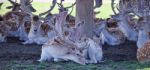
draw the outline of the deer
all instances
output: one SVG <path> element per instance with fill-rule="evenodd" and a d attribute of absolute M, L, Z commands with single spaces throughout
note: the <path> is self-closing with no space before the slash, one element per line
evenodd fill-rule
<path fill-rule="evenodd" d="M 8 12 L 3 16 L 4 20 L 6 23 L 6 24 L 10 25 L 11 24 L 10 28 L 11 27 L 14 27 L 15 25 L 16 29 L 17 30 L 12 30 L 14 31 L 10 30 L 10 35 L 13 36 L 20 37 L 20 40 L 27 40 L 27 34 L 25 30 L 25 22 L 30 22 L 31 18 L 30 15 L 29 15 L 26 13 L 14 11 L 9 11 L 11 12 Z M 9 23 L 11 22 L 15 22 L 13 24 Z"/>
<path fill-rule="evenodd" d="M 42 62 L 47 60 L 49 61 L 53 59 L 53 61 L 58 61 L 62 60 L 66 61 L 71 60 L 75 62 L 80 64 L 85 65 L 86 61 L 84 57 L 82 51 L 81 53 L 81 49 L 77 47 L 74 43 L 69 41 L 69 39 L 65 36 L 70 36 L 63 33 L 65 32 L 65 31 L 63 27 L 64 27 L 64 23 L 66 19 L 65 19 L 67 16 L 67 11 L 63 11 L 65 12 L 62 12 L 56 16 L 56 21 L 54 30 L 56 31 L 57 36 L 52 39 L 51 39 L 45 43 L 42 47 L 42 51 L 40 60 L 38 61 Z M 58 52 L 56 51 L 61 50 Z"/>
<path fill-rule="evenodd" d="M 42 23 L 40 20 L 39 16 L 34 16 L 32 21 L 30 31 L 28 35 L 29 41 L 28 39 L 25 43 L 24 41 L 23 44 L 27 44 L 36 43 L 40 45 L 46 43 L 48 40 L 53 38 L 53 37 L 61 35 L 63 38 L 63 31 L 62 27 L 64 22 L 65 22 L 65 19 L 67 15 L 67 12 L 63 12 L 59 14 L 56 16 L 56 22 L 54 26 L 52 25 L 50 24 L 52 23 L 49 23 L 45 24 L 47 23 Z"/>
<path fill-rule="evenodd" d="M 125 15 L 125 13 L 123 14 L 124 13 L 112 16 L 112 18 L 116 19 L 118 23 L 117 24 L 119 28 L 123 33 L 128 40 L 133 41 L 137 41 L 138 34 L 137 31 L 128 24 L 127 19 L 128 15 Z"/>
<path fill-rule="evenodd" d="M 84 57 L 82 52 L 79 50 L 81 49 L 79 49 L 74 45 L 69 44 L 65 42 L 66 41 L 60 38 L 62 37 L 57 37 L 53 39 L 52 39 L 48 42 L 42 46 L 42 51 L 40 60 L 37 60 L 41 62 L 48 60 L 46 61 L 52 61 L 53 58 L 53 61 L 58 61 L 62 60 L 66 61 L 71 60 L 82 65 L 85 65 L 86 61 Z"/>
<path fill-rule="evenodd" d="M 96 37 L 93 37 L 92 39 L 85 36 L 81 38 L 80 42 L 75 43 L 79 46 L 78 47 L 85 49 L 82 51 L 84 54 L 85 59 L 86 57 L 86 63 L 95 64 L 96 63 L 100 63 L 101 62 L 103 57 L 102 44 L 100 41 L 100 38 Z"/>
<path fill-rule="evenodd" d="M 137 47 L 138 47 L 137 52 L 137 59 L 140 63 L 149 62 L 150 60 L 150 52 L 149 54 L 150 46 L 150 39 L 149 32 L 149 28 L 147 23 L 148 23 L 145 17 L 141 19 L 138 21 L 138 23 L 137 28 L 139 32 L 138 36 Z"/>
<path fill-rule="evenodd" d="M 46 42 L 48 39 L 47 37 L 43 37 L 41 33 L 41 27 L 40 29 L 41 25 L 41 22 L 38 16 L 36 15 L 37 16 L 33 16 L 32 18 L 30 30 L 28 34 L 28 40 L 27 40 L 21 44 L 25 44 L 23 45 L 27 44 L 36 43 L 40 45 Z"/>
<path fill-rule="evenodd" d="M 75 28 L 71 35 L 70 35 L 68 39 L 71 40 L 68 42 L 72 42 L 76 44 L 78 48 L 82 48 L 83 49 L 82 53 L 83 51 L 84 56 L 86 59 L 86 63 L 97 63 L 101 62 L 103 55 L 102 48 L 101 39 L 97 37 L 93 37 L 92 39 L 87 37 L 86 35 L 82 34 L 83 30 L 83 27 L 85 23 L 84 21 L 79 21 L 81 22 L 76 23 Z"/>
<path fill-rule="evenodd" d="M 98 33 L 98 36 L 100 36 L 102 40 L 102 44 L 105 44 L 105 42 L 110 45 L 118 45 L 124 43 L 125 39 L 125 37 L 121 31 L 120 31 L 118 27 L 114 28 L 109 28 L 105 25 L 107 25 L 106 20 L 102 21 L 100 21 L 98 25 L 97 23 L 97 27 L 96 32 L 99 32 L 97 33 L 95 34 L 97 35 Z"/>

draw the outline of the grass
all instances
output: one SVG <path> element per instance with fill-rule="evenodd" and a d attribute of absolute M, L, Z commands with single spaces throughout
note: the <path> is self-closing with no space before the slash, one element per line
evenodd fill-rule
<path fill-rule="evenodd" d="M 109 61 L 99 64 L 93 64 L 85 65 L 81 65 L 71 62 L 61 62 L 45 63 L 30 63 L 32 62 L 28 63 L 24 62 L 13 61 L 11 62 L 6 66 L 6 70 L 150 70 L 150 63 L 140 64 L 136 61 L 125 61 L 117 62 Z"/>
<path fill-rule="evenodd" d="M 103 6 L 99 8 L 94 11 L 101 11 L 101 13 L 97 15 L 97 17 L 106 18 L 108 18 L 110 14 L 111 15 L 113 13 L 111 9 L 111 7 L 109 3 L 105 3 L 102 5 Z M 45 3 L 33 2 L 33 7 L 38 11 L 33 14 L 39 15 L 38 14 L 46 11 L 50 8 L 51 4 L 49 3 Z M 11 11 L 7 9 L 6 8 L 6 7 L 12 5 L 8 2 L 6 2 L 2 5 L 2 9 L 0 10 L 0 14 L 4 14 L 8 11 Z M 57 4 L 52 12 L 53 13 L 58 13 L 58 7 Z M 69 6 L 72 4 L 68 3 L 64 3 L 64 6 Z M 74 9 L 72 13 L 72 15 L 76 16 L 75 15 L 75 6 Z M 71 10 L 71 9 L 70 8 L 70 10 Z"/>
<path fill-rule="evenodd" d="M 108 61 L 104 63 L 98 64 L 91 64 L 83 66 L 72 62 L 62 62 L 46 63 L 35 63 L 31 61 L 26 61 L 20 62 L 15 60 L 13 61 L 7 61 L 6 67 L 4 68 L 7 68 L 2 70 L 150 70 L 150 63 L 142 64 L 140 64 L 136 61 L 122 61 L 120 62 Z M 96 9 L 96 11 L 101 11 L 101 13 L 97 15 L 97 17 L 106 18 L 108 18 L 112 13 L 111 9 L 110 4 L 106 3 L 107 4 L 102 4 L 104 5 L 100 8 Z M 35 7 L 37 11 L 33 14 L 37 14 L 47 11 L 49 9 L 50 5 L 49 3 L 43 3 L 33 2 L 33 7 Z M 9 2 L 5 2 L 3 5 L 1 11 L 0 9 L 0 14 L 4 14 L 8 11 L 11 11 L 6 9 L 6 7 L 10 5 L 10 3 Z M 56 6 L 52 12 L 53 13 L 58 13 L 58 9 L 57 11 L 58 6 Z M 72 4 L 66 3 L 65 2 L 65 6 L 71 5 Z M 72 14 L 73 15 L 75 15 L 75 7 L 74 10 Z"/>

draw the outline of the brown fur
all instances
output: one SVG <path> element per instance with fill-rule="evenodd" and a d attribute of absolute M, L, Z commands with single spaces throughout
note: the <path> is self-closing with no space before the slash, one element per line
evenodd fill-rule
<path fill-rule="evenodd" d="M 13 21 L 4 21 L 5 25 L 11 28 L 8 30 L 12 31 L 16 31 L 19 27 L 16 25 L 17 23 Z"/>
<path fill-rule="evenodd" d="M 29 33 L 31 25 L 31 22 L 25 22 L 25 26 L 24 24 L 25 28 L 25 30 L 28 34 Z"/>
<path fill-rule="evenodd" d="M 8 12 L 3 16 L 4 20 L 8 20 L 13 18 L 12 14 L 17 15 L 19 17 L 19 21 L 22 21 L 24 17 L 28 15 L 29 16 L 27 13 L 20 12 L 12 11 L 10 12 Z"/>
<path fill-rule="evenodd" d="M 49 26 L 51 25 L 45 24 L 41 24 L 41 28 L 44 32 L 44 35 L 47 35 L 48 32 L 54 29 L 52 28 L 54 27 Z"/>
<path fill-rule="evenodd" d="M 39 21 L 39 17 L 36 15 L 34 16 L 33 17 L 33 21 Z"/>
<path fill-rule="evenodd" d="M 108 28 L 108 30 L 110 33 L 121 41 L 122 41 L 122 44 L 125 40 L 125 37 L 123 33 L 121 32 L 119 28 Z"/>
<path fill-rule="evenodd" d="M 145 62 L 149 62 L 150 60 L 150 40 L 146 42 L 143 47 L 138 49 L 137 53 L 137 57 L 138 61 L 142 63 Z"/>
<path fill-rule="evenodd" d="M 3 16 L 4 20 L 8 27 L 9 25 L 12 29 L 14 31 L 18 29 L 20 25 L 22 25 L 23 20 L 25 16 L 31 16 L 27 14 L 28 13 L 14 11 L 9 11 L 11 12 L 8 12 Z M 12 17 L 13 14 L 17 16 L 19 21 L 18 20 L 19 24 L 17 24 L 16 20 L 15 22 L 16 18 L 15 20 L 13 16 Z"/>
<path fill-rule="evenodd" d="M 117 22 L 114 20 L 110 18 L 109 18 L 105 21 L 107 21 L 106 24 L 107 22 L 107 27 L 118 27 Z"/>

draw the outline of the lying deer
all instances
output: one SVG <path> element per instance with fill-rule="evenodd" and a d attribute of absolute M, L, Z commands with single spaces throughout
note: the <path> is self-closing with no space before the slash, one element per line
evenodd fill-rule
<path fill-rule="evenodd" d="M 77 45 L 77 47 L 84 49 L 83 50 L 82 52 L 84 53 L 84 57 L 86 58 L 86 62 L 89 63 L 96 63 L 101 62 L 102 56 L 103 58 L 102 52 L 103 54 L 102 49 L 101 45 L 102 47 L 102 45 L 100 40 L 102 39 L 95 37 L 92 38 L 94 39 L 89 38 L 82 34 L 83 32 L 83 27 L 85 23 L 83 22 L 85 21 L 80 21 L 82 22 L 78 22 L 75 26 L 75 30 L 72 36 L 70 37 L 73 37 L 69 40 L 73 42 Z M 75 40 L 72 40 L 73 39 Z"/>
<path fill-rule="evenodd" d="M 122 43 L 124 43 L 125 39 L 125 37 L 121 31 L 117 28 L 108 28 L 106 25 L 106 21 L 101 21 L 98 26 L 98 30 L 96 31 L 100 32 L 100 36 L 102 40 L 103 45 L 105 42 L 110 45 L 118 45 Z"/>
<path fill-rule="evenodd" d="M 28 35 L 29 40 L 28 40 L 22 44 L 32 44 L 30 43 L 42 44 L 46 43 L 49 39 L 51 39 L 57 35 L 57 36 L 62 35 L 63 37 L 63 31 L 62 26 L 64 25 L 62 25 L 65 21 L 65 17 L 67 16 L 67 12 L 63 12 L 59 14 L 56 16 L 56 22 L 54 26 L 56 27 L 53 27 L 50 22 L 49 24 L 44 23 L 42 24 L 38 16 L 33 16 L 33 19 L 31 25 L 30 31 Z"/>
<path fill-rule="evenodd" d="M 135 31 L 137 30 L 135 30 L 131 27 L 130 26 L 128 23 L 127 19 L 128 15 L 123 14 L 119 14 L 112 17 L 118 21 L 118 26 L 119 28 L 127 38 L 129 40 L 133 41 L 137 41 L 137 39 L 138 33 Z"/>
<path fill-rule="evenodd" d="M 30 21 L 31 18 L 30 17 L 28 14 L 21 12 L 16 12 L 14 11 L 6 13 L 3 17 L 6 25 L 10 27 L 10 28 L 14 28 L 9 30 L 9 35 L 11 36 L 15 36 L 20 37 L 20 40 L 27 40 L 27 34 L 25 30 L 25 22 Z"/>
<path fill-rule="evenodd" d="M 46 37 L 44 37 L 42 36 L 40 26 L 41 28 L 41 23 L 39 17 L 37 16 L 33 16 L 31 24 L 30 30 L 28 34 L 28 40 L 22 43 L 25 44 L 29 44 L 33 43 L 42 44 L 46 42 L 47 40 L 48 42 L 48 38 Z"/>
<path fill-rule="evenodd" d="M 142 22 L 145 20 L 140 20 L 137 27 L 139 31 L 137 45 L 138 49 L 137 52 L 137 57 L 138 61 L 142 63 L 145 62 L 149 62 L 150 60 L 150 52 L 149 54 L 150 46 L 150 38 L 148 29 L 147 25 L 148 26 L 147 22 Z"/>
<path fill-rule="evenodd" d="M 48 60 L 50 60 L 54 59 L 54 61 L 65 60 L 66 61 L 71 60 L 75 62 L 80 64 L 85 65 L 86 61 L 83 55 L 83 54 L 80 49 L 77 48 L 77 46 L 66 43 L 65 40 L 61 39 L 61 37 L 57 37 L 53 39 L 48 42 L 42 46 L 42 48 L 41 59 L 39 60 L 40 62 Z"/>
<path fill-rule="evenodd" d="M 84 52 L 84 57 L 86 58 L 86 62 L 89 63 L 97 63 L 101 62 L 102 58 L 103 58 L 102 45 L 99 41 L 100 41 L 100 39 L 96 37 L 92 37 L 94 38 L 92 39 L 85 37 L 86 38 L 82 38 L 80 41 L 80 42 L 75 43 L 79 46 L 78 47 L 82 48 L 80 47 L 84 48 L 83 54 Z"/>

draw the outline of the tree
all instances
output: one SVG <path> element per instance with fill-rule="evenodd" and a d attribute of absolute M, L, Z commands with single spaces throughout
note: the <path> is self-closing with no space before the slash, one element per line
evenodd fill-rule
<path fill-rule="evenodd" d="M 85 36 L 92 37 L 93 35 L 94 21 L 94 16 L 93 18 L 94 10 L 94 0 L 76 0 L 76 21 L 74 22 L 78 23 L 80 21 L 84 21 L 85 23 L 84 28 L 83 32 L 84 31 L 83 33 L 87 35 Z"/>

